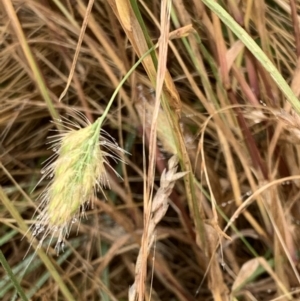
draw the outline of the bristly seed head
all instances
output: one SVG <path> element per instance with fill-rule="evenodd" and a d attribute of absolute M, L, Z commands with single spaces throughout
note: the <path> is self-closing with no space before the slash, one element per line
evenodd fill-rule
<path fill-rule="evenodd" d="M 101 121 L 99 120 L 92 124 L 85 120 L 86 126 L 82 128 L 77 124 L 73 124 L 69 121 L 64 122 L 66 129 L 65 133 L 52 136 L 52 142 L 55 142 L 52 148 L 56 152 L 42 171 L 43 176 L 42 180 L 50 177 L 51 181 L 41 195 L 41 203 L 39 207 L 41 211 L 34 229 L 36 235 L 41 233 L 41 224 L 45 230 L 40 245 L 47 236 L 58 236 L 56 247 L 58 252 L 65 238 L 69 233 L 71 227 L 84 213 L 87 203 L 91 203 L 96 191 L 103 191 L 109 184 L 106 172 L 106 167 L 110 168 L 117 174 L 109 164 L 108 157 L 116 161 L 122 160 L 120 155 L 125 152 L 115 141 L 110 135 L 101 129 Z M 78 128 L 75 130 L 71 128 Z"/>

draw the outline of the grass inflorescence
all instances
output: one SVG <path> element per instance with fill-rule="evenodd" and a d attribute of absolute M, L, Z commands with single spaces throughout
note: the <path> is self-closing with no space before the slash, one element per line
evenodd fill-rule
<path fill-rule="evenodd" d="M 56 247 L 58 251 L 69 232 L 72 225 L 78 221 L 84 215 L 86 206 L 91 205 L 93 199 L 99 191 L 104 194 L 104 189 L 109 186 L 109 182 L 106 169 L 109 168 L 114 171 L 110 164 L 109 159 L 113 159 L 116 162 L 123 159 L 120 156 L 124 151 L 108 133 L 101 129 L 102 118 L 91 124 L 87 119 L 83 128 L 77 123 L 65 120 L 61 123 L 66 129 L 64 133 L 57 134 L 51 137 L 52 150 L 56 153 L 50 158 L 50 162 L 42 169 L 43 176 L 42 179 L 51 179 L 45 190 L 40 196 L 41 202 L 38 210 L 41 211 L 34 226 L 34 236 L 42 233 L 41 243 L 48 236 L 58 236 Z"/>

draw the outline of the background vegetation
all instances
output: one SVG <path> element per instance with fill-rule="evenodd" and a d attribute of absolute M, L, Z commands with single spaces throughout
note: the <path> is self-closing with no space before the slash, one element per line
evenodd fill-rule
<path fill-rule="evenodd" d="M 298 300 L 300 291 L 299 260 L 299 237 L 300 215 L 299 201 L 300 127 L 298 98 L 300 93 L 300 4 L 298 0 L 222 1 L 175 0 L 168 16 L 168 1 L 106 0 L 85 1 L 79 0 L 3 0 L 0 4 L 0 143 L 1 150 L 0 171 L 0 260 L 4 269 L 0 271 L 0 300 L 181 300 Z M 53 130 L 61 130 L 59 123 L 50 122 L 62 118 L 75 122 L 74 108 L 93 122 L 102 115 L 115 89 L 119 92 L 102 127 L 130 154 L 123 154 L 121 163 L 109 162 L 124 180 L 117 178 L 111 168 L 107 170 L 111 190 L 98 194 L 78 222 L 74 223 L 59 255 L 54 248 L 57 238 L 51 236 L 38 248 L 39 235 L 34 239 L 27 228 L 35 223 L 34 213 L 39 204 L 38 198 L 49 183 L 49 179 L 40 180 L 42 163 L 52 155 L 47 138 Z M 179 158 L 181 170 L 187 172 L 183 179 L 178 180 L 170 196 L 168 211 L 165 200 L 173 188 L 160 179 L 169 158 L 175 154 Z M 143 59 L 121 87 L 120 82 L 130 69 L 155 44 L 159 46 Z M 70 82 L 65 96 L 61 94 Z M 234 19 L 228 18 L 220 6 Z"/>

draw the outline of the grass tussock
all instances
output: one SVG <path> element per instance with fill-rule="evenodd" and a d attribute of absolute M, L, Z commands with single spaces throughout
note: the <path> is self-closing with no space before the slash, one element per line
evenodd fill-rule
<path fill-rule="evenodd" d="M 45 300 L 300 300 L 299 254 L 300 222 L 299 189 L 300 150 L 299 146 L 300 80 L 300 4 L 295 0 L 249 1 L 117 1 L 113 0 L 103 1 L 21 1 L 3 0 L 0 5 L 0 146 L 1 150 L 0 171 L 0 261 L 5 270 L 0 270 L 0 300 Z"/>

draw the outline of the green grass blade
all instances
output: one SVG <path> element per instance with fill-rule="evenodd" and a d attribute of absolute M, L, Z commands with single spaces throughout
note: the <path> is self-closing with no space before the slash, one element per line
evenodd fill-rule
<path fill-rule="evenodd" d="M 293 92 L 290 87 L 268 57 L 244 29 L 214 0 L 203 0 L 203 3 L 220 18 L 245 45 L 249 50 L 256 58 L 269 73 L 279 88 L 284 94 L 287 98 L 287 99 L 298 113 L 300 113 L 300 103 L 298 99 Z"/>
<path fill-rule="evenodd" d="M 7 261 L 6 260 L 4 255 L 0 249 L 0 261 L 3 267 L 7 273 L 17 292 L 23 301 L 28 301 L 28 300 L 25 294 L 16 278 L 13 273 Z"/>

